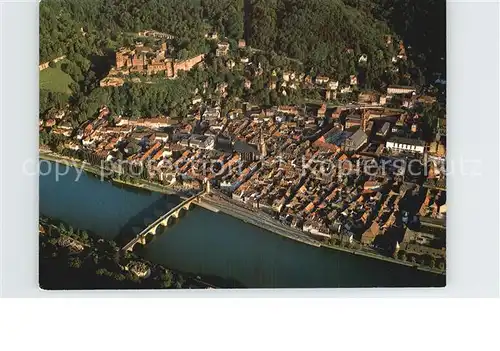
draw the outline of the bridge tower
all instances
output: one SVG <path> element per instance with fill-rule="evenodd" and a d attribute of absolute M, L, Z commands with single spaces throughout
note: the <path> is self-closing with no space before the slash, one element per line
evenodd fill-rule
<path fill-rule="evenodd" d="M 210 181 L 206 176 L 203 181 L 204 187 L 204 192 L 208 194 L 211 192 L 211 185 Z"/>

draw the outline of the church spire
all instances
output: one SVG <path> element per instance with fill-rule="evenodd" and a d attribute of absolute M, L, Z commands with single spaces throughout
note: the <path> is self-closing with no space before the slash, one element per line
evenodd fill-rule
<path fill-rule="evenodd" d="M 267 156 L 267 149 L 263 133 L 262 132 L 262 128 L 261 126 L 260 133 L 260 150 L 261 158 L 263 158 Z"/>

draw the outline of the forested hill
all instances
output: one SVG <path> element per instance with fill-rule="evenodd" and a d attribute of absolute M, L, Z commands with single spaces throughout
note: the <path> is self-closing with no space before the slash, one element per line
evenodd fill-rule
<path fill-rule="evenodd" d="M 384 39 L 386 35 L 392 35 L 394 45 L 401 39 L 407 46 L 411 46 L 412 59 L 422 71 L 445 73 L 446 27 L 446 7 L 445 0 L 245 0 L 248 10 L 246 26 L 247 39 L 252 46 L 268 50 L 272 49 L 279 53 L 300 59 L 310 67 L 314 67 L 321 73 L 335 74 L 337 72 L 343 73 L 352 69 L 344 51 L 353 48 L 355 55 L 367 54 L 370 60 L 370 71 L 373 76 L 379 76 L 385 68 L 386 57 L 393 54 L 394 46 L 388 48 Z"/>
<path fill-rule="evenodd" d="M 202 51 L 204 47 L 204 35 L 211 30 L 215 30 L 221 34 L 236 39 L 243 37 L 243 0 L 83 0 L 43 0 L 40 5 L 40 61 L 44 62 L 60 55 L 78 53 L 85 56 L 103 49 L 123 44 L 126 34 L 147 29 L 153 29 L 174 35 L 178 41 L 176 46 L 191 51 Z"/>
<path fill-rule="evenodd" d="M 344 53 L 351 48 L 355 55 L 367 54 L 370 59 L 370 70 L 374 76 L 379 76 L 386 67 L 387 58 L 394 54 L 387 46 L 383 36 L 392 35 L 395 40 L 402 39 L 420 55 L 419 66 L 431 65 L 435 69 L 443 70 L 445 50 L 445 0 L 128 0 L 43 0 L 40 6 L 40 62 L 65 54 L 79 53 L 85 56 L 107 47 L 114 47 L 123 41 L 122 34 L 148 29 L 154 29 L 175 35 L 178 39 L 178 45 L 189 51 L 204 50 L 203 34 L 212 29 L 222 35 L 235 40 L 244 37 L 255 48 L 277 52 L 303 61 L 307 67 L 314 67 L 318 72 L 327 74 L 346 73 L 354 70 L 353 63 Z"/>
<path fill-rule="evenodd" d="M 355 8 L 362 13 L 367 13 L 388 24 L 392 31 L 396 33 L 404 40 L 405 44 L 411 46 L 416 54 L 413 58 L 416 64 L 421 68 L 430 72 L 439 72 L 445 74 L 446 70 L 446 0 L 344 0 L 345 3 Z"/>
<path fill-rule="evenodd" d="M 392 53 L 387 48 L 384 37 L 391 34 L 390 30 L 386 23 L 376 20 L 369 14 L 363 13 L 339 0 L 249 0 L 251 4 L 249 41 L 253 46 L 268 50 L 273 49 L 279 53 L 284 53 L 303 61 L 307 66 L 314 67 L 321 73 L 335 74 L 349 70 L 349 60 L 346 53 L 349 49 L 353 50 L 355 57 L 364 54 L 368 55 L 376 70 L 386 69 L 384 64 Z"/>

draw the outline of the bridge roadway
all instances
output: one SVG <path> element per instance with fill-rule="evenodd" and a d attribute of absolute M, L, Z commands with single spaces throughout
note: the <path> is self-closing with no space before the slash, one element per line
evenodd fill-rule
<path fill-rule="evenodd" d="M 147 242 L 146 240 L 148 235 L 152 235 L 153 236 L 157 234 L 157 228 L 160 226 L 167 227 L 171 218 L 178 218 L 183 210 L 189 210 L 191 207 L 193 202 L 196 202 L 207 192 L 206 189 L 201 192 L 197 194 L 186 199 L 153 222 L 149 225 L 135 237 L 122 248 L 122 251 L 133 251 L 134 246 L 138 243 L 145 246 Z"/>

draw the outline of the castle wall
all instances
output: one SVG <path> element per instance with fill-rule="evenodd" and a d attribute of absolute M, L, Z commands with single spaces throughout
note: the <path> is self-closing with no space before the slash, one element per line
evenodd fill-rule
<path fill-rule="evenodd" d="M 194 66 L 199 63 L 203 60 L 205 55 L 201 54 L 190 59 L 175 62 L 174 64 L 173 71 L 175 77 L 180 70 L 188 71 Z"/>

